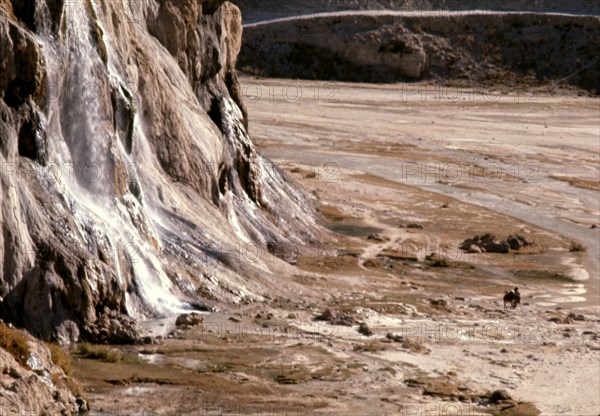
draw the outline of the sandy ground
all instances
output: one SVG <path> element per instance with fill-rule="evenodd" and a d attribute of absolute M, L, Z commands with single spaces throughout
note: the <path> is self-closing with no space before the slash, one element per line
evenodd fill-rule
<path fill-rule="evenodd" d="M 571 256 L 558 248 L 541 263 L 559 262 L 565 275 L 572 277 L 576 282 L 563 283 L 558 291 L 547 288 L 537 295 L 531 306 L 599 310 L 598 269 L 600 231 L 589 227 L 600 221 L 600 102 L 596 99 L 569 95 L 549 96 L 541 92 L 452 90 L 433 85 L 380 86 L 288 80 L 245 80 L 245 90 L 250 97 L 256 97 L 249 106 L 253 137 L 265 155 L 284 165 L 302 164 L 304 168 L 317 172 L 314 182 L 325 192 L 335 182 L 347 203 L 354 200 L 353 195 L 373 191 L 360 182 L 348 182 L 347 174 L 360 172 L 443 196 L 480 207 L 508 217 L 501 220 L 508 226 L 504 233 L 535 228 L 580 242 L 588 249 L 585 255 Z M 589 378 L 597 389 L 600 380 L 599 363 L 592 361 L 582 365 L 578 354 L 564 354 L 560 360 L 547 359 L 548 364 L 562 362 L 571 381 L 566 384 L 563 372 L 543 367 L 514 383 L 522 395 L 537 402 L 544 411 L 561 415 L 598 410 L 599 397 L 594 389 L 587 392 L 595 404 L 588 408 L 568 406 L 574 397 L 589 401 L 579 390 Z M 462 361 L 462 372 L 485 367 L 464 357 L 459 348 L 456 362 Z M 505 277 L 506 267 L 490 268 L 494 262 L 485 259 L 482 268 L 499 278 Z M 432 217 L 417 201 L 408 221 Z M 455 232 L 442 237 L 434 247 L 452 245 Z M 529 260 L 518 259 L 508 269 L 515 272 Z M 485 229 L 504 228 L 494 219 Z M 454 352 L 440 349 L 440 357 L 452 357 Z M 367 200 L 374 195 L 361 196 L 357 200 Z M 489 211 L 478 216 L 492 217 Z M 511 277 L 517 286 L 523 284 Z"/>
<path fill-rule="evenodd" d="M 526 91 L 488 91 L 484 94 L 471 90 L 460 91 L 429 85 L 405 84 L 389 87 L 353 84 L 285 80 L 257 81 L 246 79 L 244 88 L 249 102 L 252 135 L 264 154 L 282 164 L 297 163 L 312 164 L 323 176 L 315 181 L 338 182 L 342 180 L 341 169 L 367 173 L 402 184 L 409 185 L 511 216 L 518 222 L 530 223 L 582 243 L 587 249 L 582 269 L 572 262 L 571 275 L 587 283 L 589 305 L 598 305 L 598 259 L 600 255 L 600 230 L 590 228 L 593 224 L 600 225 L 600 103 L 597 99 L 572 96 L 553 97 Z"/>
<path fill-rule="evenodd" d="M 173 329 L 173 319 L 145 324 L 158 341 L 153 345 L 120 348 L 126 357 L 119 363 L 103 363 L 76 355 L 75 370 L 94 409 L 127 414 L 191 414 L 438 415 L 447 414 L 498 415 L 600 415 L 600 319 L 598 305 L 598 244 L 599 196 L 598 100 L 567 95 L 554 96 L 508 93 L 500 97 L 464 92 L 459 100 L 448 100 L 450 92 L 438 93 L 438 99 L 423 86 L 378 86 L 244 79 L 252 137 L 260 149 L 311 195 L 322 224 L 333 231 L 320 252 L 297 256 L 293 275 L 280 277 L 311 288 L 309 297 L 294 293 L 265 303 L 223 307 L 222 311 L 205 315 L 203 326 L 185 330 Z M 465 238 L 488 232 L 502 238 L 517 232 L 538 243 L 543 250 L 504 254 L 466 254 L 456 248 Z M 518 285 L 522 291 L 522 305 L 505 312 L 501 301 L 504 290 Z M 352 320 L 350 327 L 313 319 L 328 308 Z M 492 406 L 488 393 L 503 388 L 513 399 Z M 585 246 L 587 251 L 569 251 L 575 240 Z M 358 332 L 360 322 L 370 327 L 369 337 Z"/>

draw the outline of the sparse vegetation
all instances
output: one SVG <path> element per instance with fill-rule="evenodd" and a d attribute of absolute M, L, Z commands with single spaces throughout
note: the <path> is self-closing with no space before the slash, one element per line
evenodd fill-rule
<path fill-rule="evenodd" d="M 585 246 L 577 242 L 573 241 L 571 241 L 569 249 L 570 252 L 585 252 L 586 250 Z"/>
<path fill-rule="evenodd" d="M 69 376 L 73 373 L 72 365 L 70 355 L 60 346 L 56 344 L 48 343 L 47 345 L 50 351 L 51 355 L 52 362 L 63 370 L 66 375 Z"/>
<path fill-rule="evenodd" d="M 86 358 L 100 360 L 104 362 L 114 363 L 118 363 L 124 358 L 121 352 L 117 350 L 104 345 L 95 345 L 85 342 L 78 345 L 77 352 Z"/>
<path fill-rule="evenodd" d="M 24 331 L 10 327 L 2 323 L 0 326 L 0 347 L 9 352 L 20 364 L 25 365 L 27 359 L 29 355 L 29 349 L 27 345 L 28 338 Z"/>
<path fill-rule="evenodd" d="M 306 366 L 302 365 L 293 365 L 289 366 L 283 367 L 278 371 L 280 372 L 274 378 L 275 381 L 280 384 L 298 384 L 306 382 L 313 378 L 310 371 Z"/>
<path fill-rule="evenodd" d="M 445 257 L 434 260 L 432 263 L 432 267 L 443 267 L 445 268 L 450 267 L 450 263 Z"/>
<path fill-rule="evenodd" d="M 353 350 L 356 352 L 377 352 L 385 350 L 389 347 L 388 346 L 378 341 L 373 341 L 367 343 L 354 345 Z"/>
<path fill-rule="evenodd" d="M 63 385 L 71 391 L 75 397 L 82 397 L 82 393 L 83 394 L 81 385 L 71 376 L 61 376 L 57 373 L 53 373 L 52 376 L 52 382 L 56 385 Z"/>

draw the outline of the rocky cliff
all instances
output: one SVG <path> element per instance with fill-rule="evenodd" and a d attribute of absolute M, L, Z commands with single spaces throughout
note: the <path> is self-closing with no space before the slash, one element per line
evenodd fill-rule
<path fill-rule="evenodd" d="M 255 74 L 273 77 L 372 82 L 390 82 L 424 80 L 440 80 L 474 87 L 502 85 L 573 85 L 596 94 L 600 93 L 600 63 L 596 48 L 600 41 L 600 17 L 529 13 L 507 14 L 473 11 L 464 13 L 419 13 L 407 14 L 388 12 L 375 13 L 357 12 L 319 15 L 245 26 L 243 47 L 238 64 L 242 70 Z"/>
<path fill-rule="evenodd" d="M 285 251 L 317 240 L 318 232 L 303 194 L 288 184 L 278 169 L 257 153 L 247 133 L 245 111 L 235 70 L 241 39 L 241 17 L 238 8 L 221 0 L 145 0 L 140 2 L 43 0 L 39 1 L 1 0 L 0 5 L 0 221 L 0 317 L 45 338 L 67 341 L 81 338 L 128 342 L 136 335 L 136 324 L 126 317 L 139 319 L 207 307 L 214 301 L 244 302 L 275 296 L 288 288 L 274 277 L 288 266 L 278 257 L 285 257 Z"/>

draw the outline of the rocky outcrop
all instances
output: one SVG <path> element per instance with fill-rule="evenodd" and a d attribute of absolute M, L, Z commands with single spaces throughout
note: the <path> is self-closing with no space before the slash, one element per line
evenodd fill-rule
<path fill-rule="evenodd" d="M 134 319 L 127 316 L 122 316 L 115 311 L 105 307 L 103 311 L 98 313 L 98 318 L 93 324 L 89 325 L 89 331 L 86 337 L 95 343 L 122 344 L 131 344 L 143 342 L 148 338 L 142 339 L 142 330 Z"/>
<path fill-rule="evenodd" d="M 244 45 L 239 60 L 239 68 L 248 73 L 273 77 L 333 80 L 363 82 L 390 82 L 424 80 L 440 80 L 450 83 L 479 87 L 487 85 L 573 85 L 594 93 L 600 93 L 600 63 L 595 50 L 600 38 L 600 18 L 596 16 L 578 16 L 528 13 L 516 14 L 492 14 L 479 11 L 471 11 L 464 14 L 450 14 L 443 11 L 436 13 L 392 14 L 339 14 L 333 13 L 245 26 Z"/>
<path fill-rule="evenodd" d="M 317 240 L 319 233 L 304 195 L 285 181 L 279 169 L 257 154 L 247 132 L 245 111 L 235 69 L 242 33 L 240 10 L 220 0 L 153 0 L 141 2 L 65 2 L 61 0 L 28 1 L 0 1 L 0 247 L 0 317 L 30 330 L 36 336 L 68 342 L 81 338 L 101 341 L 137 339 L 135 327 L 127 317 L 140 318 L 176 314 L 184 310 L 206 309 L 212 301 L 240 302 L 258 300 L 290 288 L 271 277 L 289 267 L 267 252 L 270 244 L 304 245 Z"/>
<path fill-rule="evenodd" d="M 87 410 L 87 405 L 82 398 L 76 398 L 67 386 L 70 385 L 65 381 L 69 378 L 60 367 L 53 363 L 51 352 L 45 345 L 22 332 L 8 329 L 1 324 L 0 332 L 10 331 L 16 336 L 24 338 L 19 342 L 24 342 L 27 356 L 15 356 L 0 346 L 0 408 L 4 414 L 69 415 Z"/>
<path fill-rule="evenodd" d="M 199 325 L 203 323 L 203 318 L 201 314 L 195 313 L 190 313 L 188 314 L 183 314 L 178 316 L 175 323 L 177 327 L 193 327 Z"/>
<path fill-rule="evenodd" d="M 316 321 L 323 321 L 328 322 L 333 325 L 349 326 L 353 326 L 356 320 L 351 316 L 328 308 L 322 313 L 313 318 Z"/>
<path fill-rule="evenodd" d="M 519 235 L 509 235 L 506 239 L 500 240 L 496 239 L 496 237 L 488 233 L 484 234 L 484 235 L 466 239 L 459 246 L 460 249 L 466 252 L 473 253 L 507 253 L 511 250 L 518 251 L 529 248 L 528 252 L 543 252 L 543 247 L 537 242 L 531 241 L 526 238 Z"/>
<path fill-rule="evenodd" d="M 510 248 L 509 242 L 505 241 L 500 241 L 496 239 L 496 237 L 490 234 L 485 234 L 482 236 L 477 236 L 463 241 L 459 246 L 460 249 L 466 251 L 473 253 L 478 252 L 474 247 L 478 248 L 479 252 L 498 253 L 508 253 Z"/>

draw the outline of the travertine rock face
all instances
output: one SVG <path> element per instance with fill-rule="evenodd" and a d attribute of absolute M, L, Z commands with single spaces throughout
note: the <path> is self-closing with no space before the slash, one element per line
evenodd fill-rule
<path fill-rule="evenodd" d="M 319 233 L 304 195 L 285 181 L 280 171 L 257 153 L 247 133 L 246 116 L 235 69 L 242 33 L 240 10 L 220 0 L 148 0 L 132 2 L 86 0 L 81 2 L 0 0 L 0 227 L 0 317 L 29 329 L 34 335 L 66 341 L 81 338 L 95 339 L 110 333 L 118 316 L 149 317 L 202 308 L 215 301 L 241 302 L 274 295 L 290 289 L 283 281 L 273 279 L 289 266 L 267 252 L 267 247 L 285 244 L 295 246 L 317 241 Z M 131 329 L 133 325 L 125 318 L 122 326 Z"/>

